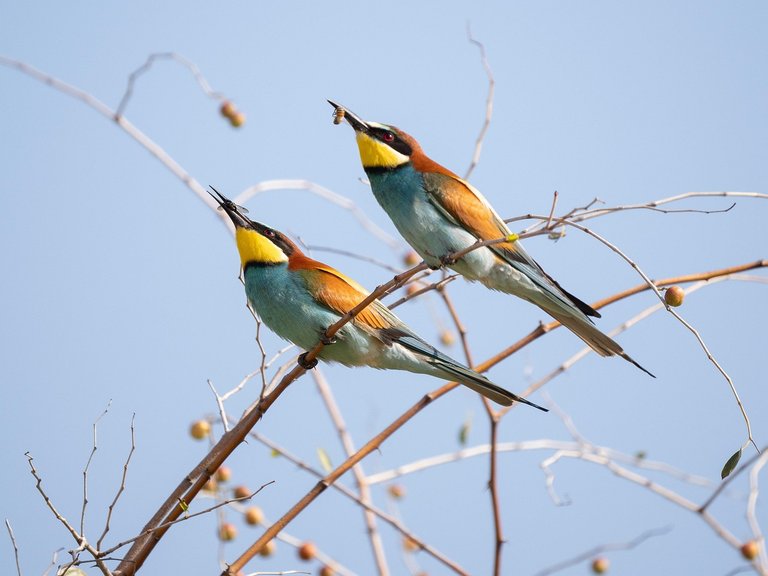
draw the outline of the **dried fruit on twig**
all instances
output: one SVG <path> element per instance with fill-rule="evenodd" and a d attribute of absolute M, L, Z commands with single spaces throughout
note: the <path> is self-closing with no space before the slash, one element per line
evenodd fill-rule
<path fill-rule="evenodd" d="M 441 343 L 445 346 L 452 346 L 455 342 L 456 338 L 454 333 L 451 330 L 445 329 L 440 332 L 440 338 Z"/>
<path fill-rule="evenodd" d="M 307 541 L 300 545 L 297 551 L 298 555 L 301 560 L 308 561 L 312 560 L 316 557 L 317 551 L 315 544 L 313 542 Z"/>
<path fill-rule="evenodd" d="M 408 552 L 414 552 L 419 551 L 420 547 L 419 543 L 412 538 L 404 535 L 402 543 L 404 550 Z"/>
<path fill-rule="evenodd" d="M 242 485 L 239 485 L 233 488 L 233 494 L 234 498 L 240 499 L 250 497 L 251 493 L 250 489 L 246 486 Z"/>
<path fill-rule="evenodd" d="M 404 498 L 406 494 L 406 490 L 404 486 L 400 484 L 393 484 L 388 487 L 388 492 L 390 496 L 394 499 L 400 499 Z"/>
<path fill-rule="evenodd" d="M 218 484 L 215 478 L 211 477 L 206 482 L 203 486 L 203 490 L 209 492 L 215 492 L 218 488 Z"/>
<path fill-rule="evenodd" d="M 608 559 L 604 557 L 599 557 L 594 559 L 591 566 L 593 573 L 598 574 L 603 574 L 607 572 L 610 564 Z"/>
<path fill-rule="evenodd" d="M 210 423 L 206 420 L 196 420 L 190 427 L 190 435 L 195 439 L 200 440 L 205 438 L 209 435 L 211 431 L 211 427 Z"/>
<path fill-rule="evenodd" d="M 266 543 L 262 548 L 259 553 L 263 557 L 269 557 L 273 555 L 276 551 L 277 546 L 274 539 Z"/>
<path fill-rule="evenodd" d="M 232 101 L 226 100 L 221 104 L 220 111 L 221 115 L 230 120 L 238 111 L 235 105 Z"/>
<path fill-rule="evenodd" d="M 226 482 L 230 480 L 232 473 L 231 469 L 227 466 L 221 465 L 217 470 L 215 474 L 215 479 L 220 482 Z"/>
<path fill-rule="evenodd" d="M 750 540 L 741 545 L 740 551 L 742 555 L 745 559 L 749 560 L 753 560 L 758 557 L 759 551 L 759 547 L 758 543 L 754 540 Z"/>
<path fill-rule="evenodd" d="M 231 523 L 223 523 L 219 529 L 219 538 L 223 541 L 231 541 L 235 539 L 237 535 L 237 529 L 235 525 Z"/>
<path fill-rule="evenodd" d="M 411 297 L 413 296 L 423 288 L 422 284 L 416 283 L 411 283 L 407 285 L 406 292 L 407 296 Z"/>
<path fill-rule="evenodd" d="M 403 261 L 406 266 L 412 267 L 420 263 L 421 259 L 419 255 L 414 251 L 408 251 L 403 257 Z"/>
<path fill-rule="evenodd" d="M 258 525 L 262 523 L 264 519 L 263 511 L 259 507 L 255 506 L 250 506 L 245 510 L 244 515 L 245 522 L 250 525 Z"/>
<path fill-rule="evenodd" d="M 245 124 L 246 120 L 245 114 L 241 112 L 236 112 L 233 116 L 229 118 L 230 123 L 233 127 L 238 128 Z"/>
<path fill-rule="evenodd" d="M 668 288 L 665 293 L 665 301 L 669 306 L 676 307 L 680 306 L 683 302 L 685 295 L 684 290 L 680 287 L 675 285 Z"/>

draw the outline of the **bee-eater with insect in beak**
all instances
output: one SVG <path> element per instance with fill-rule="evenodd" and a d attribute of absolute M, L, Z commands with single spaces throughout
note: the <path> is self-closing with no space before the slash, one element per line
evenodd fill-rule
<path fill-rule="evenodd" d="M 363 167 L 368 177 L 374 196 L 393 222 L 400 233 L 431 268 L 447 266 L 471 281 L 479 281 L 489 288 L 515 295 L 536 305 L 572 331 L 601 356 L 619 355 L 653 377 L 653 375 L 626 354 L 619 344 L 596 328 L 589 317 L 601 317 L 597 311 L 565 290 L 528 255 L 521 243 L 478 190 L 454 173 L 428 157 L 414 138 L 394 126 L 365 121 L 339 104 L 329 101 L 334 108 L 334 124 L 345 118 L 354 130 Z M 447 260 L 447 256 L 467 249 L 479 241 L 490 241 L 499 239 L 506 241 L 476 248 L 456 260 Z"/>
<path fill-rule="evenodd" d="M 278 335 L 305 350 L 310 350 L 323 338 L 327 329 L 368 296 L 368 292 L 359 284 L 328 265 L 309 258 L 288 238 L 278 231 L 251 220 L 244 214 L 245 210 L 214 190 L 212 195 L 234 224 L 236 243 L 239 251 L 246 294 L 251 306 L 265 324 Z M 378 300 L 375 300 L 336 333 L 334 340 L 323 347 L 318 355 L 319 359 L 351 366 L 368 366 L 380 369 L 394 369 L 430 375 L 447 380 L 455 380 L 495 402 L 507 406 L 516 401 L 547 411 L 541 407 L 498 386 L 485 377 L 443 354 L 418 336 Z M 302 354 L 300 361 L 305 368 L 313 367 Z"/>

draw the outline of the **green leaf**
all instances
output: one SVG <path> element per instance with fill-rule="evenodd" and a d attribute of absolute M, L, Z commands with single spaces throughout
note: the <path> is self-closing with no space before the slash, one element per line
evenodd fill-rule
<path fill-rule="evenodd" d="M 730 457 L 723 467 L 721 474 L 721 479 L 724 479 L 731 474 L 738 464 L 740 460 L 743 450 L 739 449 Z"/>
<path fill-rule="evenodd" d="M 463 424 L 461 425 L 458 436 L 458 440 L 461 446 L 466 446 L 468 439 L 472 426 L 472 413 L 470 412 L 467 416 Z"/>
<path fill-rule="evenodd" d="M 276 458 L 281 456 L 281 454 L 278 450 L 274 449 L 272 449 L 270 455 L 272 456 L 270 457 Z"/>
<path fill-rule="evenodd" d="M 323 448 L 317 448 L 317 453 L 320 463 L 322 467 L 326 473 L 330 473 L 333 469 L 331 461 L 328 455 Z"/>

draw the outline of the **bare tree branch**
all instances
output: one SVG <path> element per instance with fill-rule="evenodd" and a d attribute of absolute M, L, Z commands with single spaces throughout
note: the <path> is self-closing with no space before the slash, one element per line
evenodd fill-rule
<path fill-rule="evenodd" d="M 476 141 L 472 160 L 464 176 L 468 180 L 477 165 L 478 165 L 482 149 L 483 142 L 490 125 L 492 117 L 495 87 L 495 80 L 487 58 L 484 45 L 473 37 L 469 23 L 467 23 L 467 40 L 479 48 L 481 60 L 484 70 L 488 79 L 488 92 L 486 101 L 484 122 Z"/>
<path fill-rule="evenodd" d="M 120 497 L 125 489 L 129 464 L 136 448 L 135 441 L 135 412 L 131 419 L 130 429 L 131 439 L 131 446 L 123 466 L 123 470 L 120 485 L 116 494 L 113 500 L 108 507 L 108 512 L 103 531 L 97 542 L 96 549 L 101 550 L 102 543 L 110 529 L 110 523 L 114 509 Z"/>
<path fill-rule="evenodd" d="M 145 63 L 129 75 L 127 86 L 115 113 L 116 118 L 122 117 L 131 97 L 133 93 L 134 86 L 139 77 L 148 71 L 157 60 L 172 60 L 180 64 L 190 70 L 200 87 L 207 96 L 215 100 L 219 101 L 224 99 L 224 95 L 213 90 L 205 77 L 196 65 L 179 54 L 172 52 L 154 53 L 149 55 Z"/>
<path fill-rule="evenodd" d="M 536 573 L 536 576 L 547 576 L 555 573 L 590 559 L 604 552 L 619 550 L 629 550 L 638 546 L 650 538 L 666 534 L 671 531 L 672 527 L 665 527 L 644 532 L 637 537 L 627 542 L 611 543 L 600 545 L 571 558 L 549 567 Z"/>
<path fill-rule="evenodd" d="M 15 560 L 17 572 L 17 576 L 23 576 L 19 557 L 19 550 L 14 533 L 9 520 L 5 518 L 5 523 L 14 551 Z"/>

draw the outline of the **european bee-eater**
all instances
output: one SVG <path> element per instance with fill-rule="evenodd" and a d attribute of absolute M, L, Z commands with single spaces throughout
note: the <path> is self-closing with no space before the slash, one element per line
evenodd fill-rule
<path fill-rule="evenodd" d="M 251 306 L 265 324 L 278 335 L 305 350 L 313 348 L 324 336 L 326 329 L 368 296 L 368 292 L 359 284 L 328 265 L 307 257 L 286 235 L 244 216 L 244 210 L 216 191 L 215 198 L 234 224 L 236 241 L 239 253 L 247 298 Z M 334 341 L 323 347 L 318 358 L 351 366 L 368 366 L 380 369 L 396 369 L 425 374 L 448 380 L 456 380 L 493 401 L 506 406 L 518 401 L 540 409 L 545 409 L 494 384 L 485 377 L 443 354 L 418 336 L 378 300 L 374 300 L 336 334 Z"/>
<path fill-rule="evenodd" d="M 653 375 L 626 354 L 619 344 L 596 328 L 588 316 L 601 317 L 597 311 L 565 290 L 528 255 L 521 243 L 478 190 L 454 173 L 428 157 L 414 138 L 394 126 L 365 121 L 344 107 L 329 101 L 334 108 L 334 123 L 344 117 L 354 130 L 363 167 L 368 177 L 374 196 L 392 220 L 399 232 L 431 268 L 447 266 L 471 281 L 479 281 L 489 288 L 515 295 L 538 306 L 572 331 L 601 356 L 619 355 L 653 377 Z M 455 261 L 447 260 L 449 255 L 468 248 L 478 241 L 489 241 L 504 238 L 509 240 L 475 249 Z"/>

